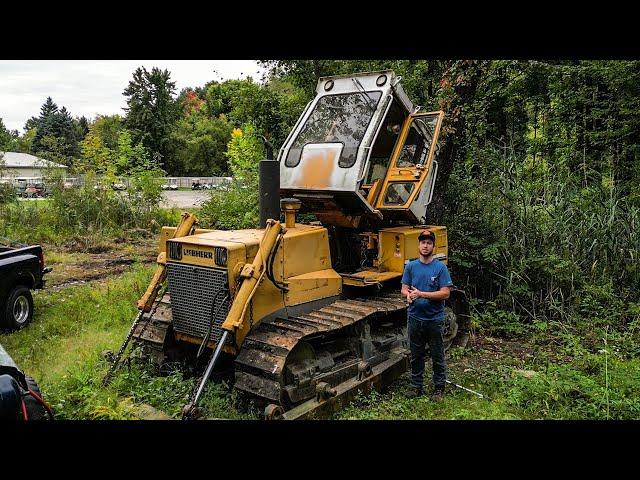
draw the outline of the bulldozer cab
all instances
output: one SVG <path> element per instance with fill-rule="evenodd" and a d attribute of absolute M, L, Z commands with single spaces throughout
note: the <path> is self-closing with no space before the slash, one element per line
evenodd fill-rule
<path fill-rule="evenodd" d="M 422 221 L 435 181 L 437 139 L 443 116 L 442 112 L 419 113 L 400 86 L 400 79 L 391 70 L 351 75 L 319 78 L 315 97 L 307 106 L 279 153 L 280 168 L 281 196 L 300 198 L 304 210 L 313 213 L 325 224 L 356 227 L 363 217 L 376 224 L 391 223 L 395 220 L 415 223 Z"/>

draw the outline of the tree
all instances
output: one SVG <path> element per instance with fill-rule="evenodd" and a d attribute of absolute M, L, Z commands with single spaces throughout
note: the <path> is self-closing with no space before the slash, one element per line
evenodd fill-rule
<path fill-rule="evenodd" d="M 204 93 L 205 107 L 210 118 L 217 118 L 221 115 L 225 115 L 233 126 L 238 127 L 250 122 L 255 126 L 257 135 L 264 135 L 277 149 L 281 146 L 308 100 L 301 89 L 286 81 L 275 79 L 265 85 L 256 84 L 250 79 L 245 80 L 228 80 L 222 83 L 212 82 L 205 85 Z"/>
<path fill-rule="evenodd" d="M 250 124 L 245 124 L 242 129 L 234 129 L 228 147 L 227 155 L 229 160 L 229 165 L 233 173 L 234 177 L 249 184 L 257 186 L 258 170 L 260 161 L 265 158 L 263 145 L 256 133 L 255 127 Z"/>
<path fill-rule="evenodd" d="M 89 130 L 89 120 L 83 116 L 79 118 L 76 117 L 73 122 L 74 126 L 76 141 L 80 142 L 84 139 L 87 134 Z"/>
<path fill-rule="evenodd" d="M 79 154 L 79 148 L 76 130 L 73 118 L 64 106 L 60 111 L 58 117 L 60 136 L 63 140 L 65 145 L 66 153 L 67 157 L 77 157 Z"/>
<path fill-rule="evenodd" d="M 15 151 L 25 153 L 32 153 L 32 144 L 34 139 L 37 132 L 37 128 L 32 128 L 28 130 L 22 135 L 17 137 L 15 141 Z"/>
<path fill-rule="evenodd" d="M 135 171 L 156 169 L 158 167 L 151 160 L 151 156 L 142 143 L 133 144 L 131 132 L 124 128 L 122 119 L 119 115 L 99 116 L 89 126 L 88 132 L 81 144 L 82 154 L 81 170 L 92 170 L 102 174 L 107 173 L 114 175 L 130 174 Z"/>
<path fill-rule="evenodd" d="M 125 125 L 131 133 L 133 143 L 142 143 L 148 150 L 153 158 L 159 158 L 163 166 L 167 164 L 171 149 L 169 132 L 178 116 L 177 105 L 173 97 L 175 90 L 175 82 L 170 81 L 170 72 L 166 70 L 161 70 L 155 67 L 149 73 L 144 67 L 140 67 L 133 73 L 133 78 L 123 93 L 127 98 L 127 103 Z"/>
<path fill-rule="evenodd" d="M 259 220 L 258 209 L 258 168 L 260 160 L 264 159 L 264 150 L 261 139 L 256 135 L 255 128 L 250 124 L 245 124 L 242 129 L 238 128 L 233 130 L 228 146 L 227 155 L 234 179 L 230 189 L 226 191 L 212 191 L 211 196 L 202 206 L 201 215 L 203 224 L 215 228 L 229 229 L 234 228 L 256 228 Z"/>
<path fill-rule="evenodd" d="M 37 151 L 41 149 L 41 141 L 44 136 L 51 135 L 55 136 L 59 133 L 58 129 L 57 120 L 58 106 L 53 101 L 51 97 L 47 97 L 46 101 L 41 107 L 40 116 L 36 118 L 33 117 L 27 121 L 27 125 L 24 127 L 32 128 L 36 128 L 36 134 L 32 143 L 32 148 Z"/>
<path fill-rule="evenodd" d="M 15 139 L 14 135 L 6 128 L 1 117 L 0 118 L 0 151 L 9 151 L 13 150 Z"/>
<path fill-rule="evenodd" d="M 211 118 L 207 115 L 205 101 L 199 98 L 195 92 L 187 91 L 182 96 L 181 103 L 183 115 L 174 126 L 171 135 L 173 150 L 167 169 L 172 174 L 214 176 L 224 176 L 228 174 L 228 168 L 226 160 L 226 150 L 233 128 L 224 114 Z"/>
<path fill-rule="evenodd" d="M 92 170 L 98 173 L 105 173 L 110 163 L 112 164 L 113 150 L 106 146 L 104 141 L 97 126 L 97 122 L 95 122 L 89 127 L 89 131 L 82 142 L 80 143 L 82 155 L 82 159 L 78 164 L 78 169 L 83 171 Z"/>
<path fill-rule="evenodd" d="M 45 157 L 50 156 L 55 157 L 58 162 L 67 165 L 72 165 L 74 158 L 79 155 L 79 149 L 78 140 L 72 117 L 65 106 L 59 110 L 57 106 L 49 96 L 42 106 L 40 115 L 37 119 L 32 118 L 28 120 L 25 127 L 34 126 L 36 133 L 32 141 L 31 150 Z M 48 137 L 47 141 L 44 140 Z"/>
<path fill-rule="evenodd" d="M 115 163 L 117 167 L 116 171 L 116 175 L 129 174 L 136 172 L 151 170 L 157 170 L 158 166 L 152 161 L 151 157 L 145 147 L 140 142 L 133 146 L 132 143 L 132 136 L 128 130 L 124 129 L 120 132 L 118 140 L 118 146 L 116 154 L 116 161 Z"/>

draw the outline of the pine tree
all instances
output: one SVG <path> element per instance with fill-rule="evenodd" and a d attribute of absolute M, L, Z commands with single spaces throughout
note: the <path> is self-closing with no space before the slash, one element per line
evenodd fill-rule
<path fill-rule="evenodd" d="M 155 67 L 149 73 L 144 67 L 140 67 L 133 73 L 133 78 L 123 93 L 127 98 L 127 116 L 125 122 L 127 129 L 132 133 L 132 144 L 142 143 L 148 150 L 154 158 L 160 158 L 161 164 L 165 165 L 171 150 L 170 130 L 178 116 L 178 106 L 173 96 L 175 92 L 175 82 L 170 81 L 170 72 L 166 70 L 161 70 Z"/>
<path fill-rule="evenodd" d="M 46 102 L 41 106 L 40 116 L 35 119 L 30 119 L 24 128 L 34 126 L 36 129 L 36 135 L 33 140 L 32 147 L 33 151 L 37 151 L 41 149 L 43 136 L 55 136 L 54 132 L 56 120 L 55 116 L 58 112 L 58 107 L 53 101 L 51 97 L 47 97 Z"/>
<path fill-rule="evenodd" d="M 86 117 L 82 116 L 82 117 L 74 119 L 74 126 L 76 139 L 79 143 L 85 138 L 89 130 L 89 123 Z"/>
<path fill-rule="evenodd" d="M 63 107 L 57 116 L 57 125 L 59 128 L 58 137 L 62 138 L 65 146 L 66 155 L 73 158 L 79 154 L 79 146 L 73 119 L 65 107 Z"/>

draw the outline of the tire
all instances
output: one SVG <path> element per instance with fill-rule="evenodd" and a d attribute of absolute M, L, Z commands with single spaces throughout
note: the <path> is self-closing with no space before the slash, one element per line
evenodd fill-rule
<path fill-rule="evenodd" d="M 24 396 L 25 405 L 27 410 L 28 420 L 45 420 L 49 418 L 48 414 L 42 405 L 31 395 Z M 29 389 L 35 392 L 38 396 L 42 397 L 40 390 L 36 381 L 32 377 L 25 375 L 26 382 Z"/>
<path fill-rule="evenodd" d="M 34 307 L 32 294 L 28 288 L 24 286 L 16 286 L 8 295 L 3 310 L 4 322 L 4 326 L 11 330 L 18 330 L 28 325 L 32 320 Z"/>
<path fill-rule="evenodd" d="M 456 316 L 452 309 L 446 306 L 445 311 L 445 316 L 443 332 L 443 340 L 445 351 L 449 349 L 451 346 L 458 333 L 458 325 Z"/>

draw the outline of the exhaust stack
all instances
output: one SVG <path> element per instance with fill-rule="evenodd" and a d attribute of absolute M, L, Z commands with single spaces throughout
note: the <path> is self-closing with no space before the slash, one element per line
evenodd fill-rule
<path fill-rule="evenodd" d="M 280 217 L 279 199 L 280 181 L 279 162 L 271 159 L 260 160 L 259 173 L 259 190 L 260 228 L 266 228 L 267 220 L 270 218 L 278 221 Z"/>
<path fill-rule="evenodd" d="M 300 209 L 301 205 L 301 201 L 295 198 L 285 198 L 280 201 L 280 204 L 285 216 L 285 225 L 287 229 L 294 228 L 296 220 L 296 212 Z"/>

